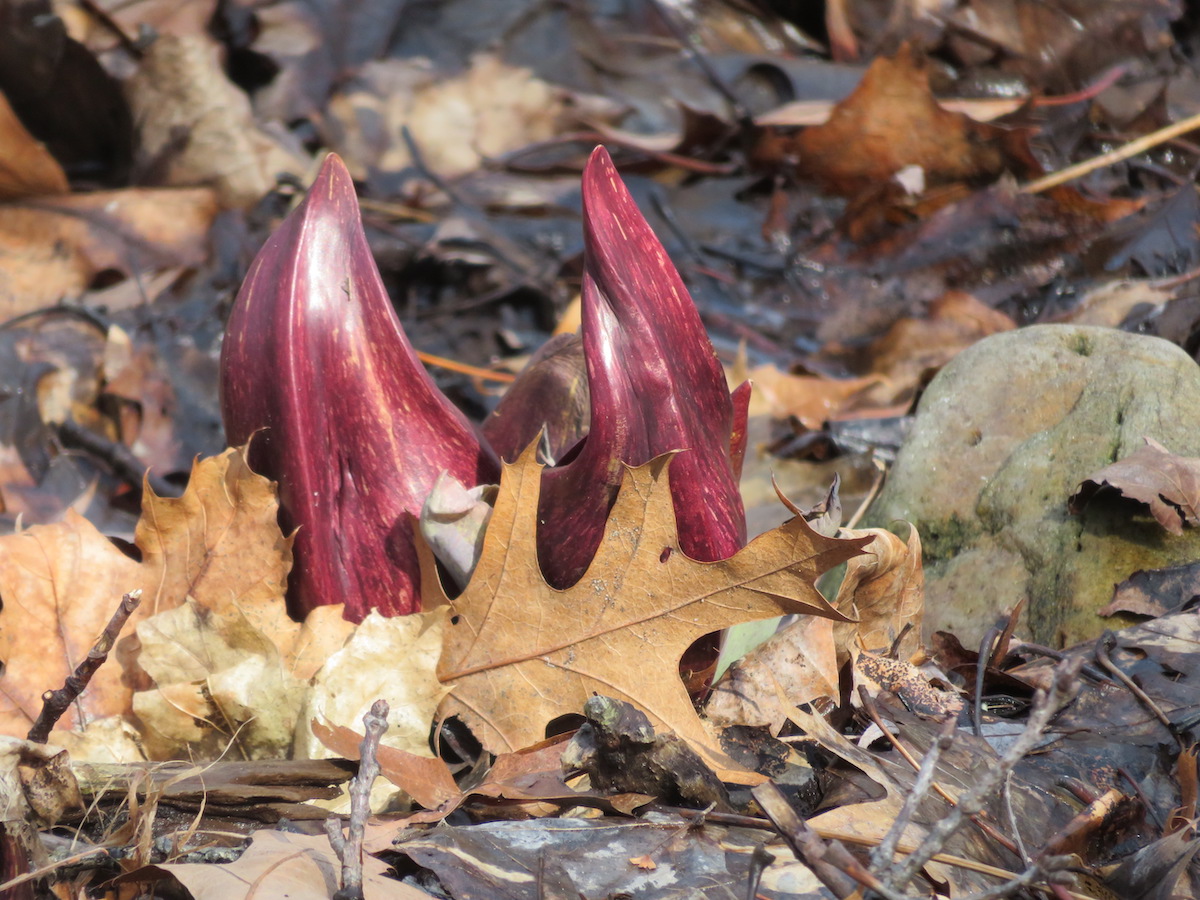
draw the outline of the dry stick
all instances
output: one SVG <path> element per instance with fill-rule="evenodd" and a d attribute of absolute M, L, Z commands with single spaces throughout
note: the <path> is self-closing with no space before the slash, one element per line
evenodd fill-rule
<path fill-rule="evenodd" d="M 1021 188 L 1020 192 L 1029 194 L 1040 193 L 1088 174 L 1096 170 L 1130 158 L 1183 134 L 1200 128 L 1200 114 L 1196 114 L 1143 136 L 1113 150 L 1034 180 Z"/>
<path fill-rule="evenodd" d="M 1029 865 L 1031 861 L 1030 856 L 1024 843 L 1016 816 L 1012 801 L 1011 782 L 1012 775 L 1011 771 L 1006 773 L 1002 785 L 1002 797 L 1009 826 L 1012 831 L 1014 840 L 1017 846 L 1020 859 L 1025 865 Z"/>
<path fill-rule="evenodd" d="M 389 706 L 386 700 L 378 698 L 364 716 L 365 734 L 360 746 L 359 770 L 350 785 L 351 808 L 348 833 L 348 837 L 343 838 L 339 816 L 330 816 L 325 822 L 325 830 L 342 867 L 341 886 L 334 894 L 332 900 L 363 900 L 363 841 L 366 821 L 370 813 L 370 795 L 372 786 L 380 771 L 377 759 L 377 751 L 381 737 L 386 731 Z"/>
<path fill-rule="evenodd" d="M 507 383 L 513 382 L 516 378 L 515 374 L 487 369 L 417 350 L 416 354 L 423 363 L 435 366 L 488 381 Z"/>
<path fill-rule="evenodd" d="M 771 781 L 751 789 L 751 794 L 796 855 L 839 900 L 846 900 L 859 894 L 859 885 L 842 868 L 828 859 L 830 846 L 800 818 L 777 786 Z"/>
<path fill-rule="evenodd" d="M 1019 879 L 1022 875 L 980 861 L 938 852 L 931 861 L 1004 880 L 1008 882 Z M 770 819 L 727 813 L 712 812 L 705 816 L 707 822 L 768 831 L 780 831 Z M 873 848 L 879 844 L 877 838 L 822 827 L 818 825 L 809 825 L 812 831 L 824 840 Z M 654 809 L 658 811 L 674 812 L 680 815 L 688 815 L 694 811 L 655 804 Z M 1062 895 L 1069 900 L 1094 900 L 1091 896 L 1066 890 Z M 901 852 L 912 852 L 913 847 L 902 842 L 898 848 Z"/>
<path fill-rule="evenodd" d="M 67 678 L 63 687 L 59 689 L 46 691 L 42 696 L 43 704 L 42 710 L 27 735 L 27 740 L 34 743 L 46 743 L 56 723 L 87 686 L 94 674 L 107 658 L 128 618 L 139 605 L 142 591 L 138 589 L 124 595 L 119 605 L 99 638 L 86 657 Z"/>
<path fill-rule="evenodd" d="M 937 738 L 924 757 L 912 788 L 907 794 L 901 808 L 888 832 L 869 856 L 873 869 L 881 870 L 892 865 L 897 847 L 919 804 L 929 794 L 941 754 L 950 748 L 957 725 L 956 717 L 952 715 L 947 717 Z"/>
<path fill-rule="evenodd" d="M 896 890 L 902 890 L 960 828 L 967 818 L 982 811 L 986 799 L 1020 760 L 1035 748 L 1054 715 L 1073 697 L 1079 687 L 1077 678 L 1081 660 L 1076 658 L 1059 664 L 1049 692 L 1038 690 L 1034 705 L 1024 730 L 994 766 L 984 769 L 976 786 L 960 796 L 958 802 L 929 832 L 914 852 L 901 863 L 893 866 L 883 875 L 884 884 Z"/>
<path fill-rule="evenodd" d="M 1167 715 L 1149 695 L 1143 690 L 1124 672 L 1114 663 L 1109 655 L 1110 650 L 1115 644 L 1115 635 L 1108 630 L 1095 645 L 1095 657 L 1098 663 L 1132 693 L 1139 703 L 1159 721 L 1175 739 L 1181 750 L 1187 749 L 1182 737 Z"/>
<path fill-rule="evenodd" d="M 65 447 L 85 451 L 109 466 L 117 477 L 139 490 L 143 487 L 143 478 L 158 497 L 178 497 L 181 492 L 177 487 L 147 468 L 146 464 L 128 447 L 122 443 L 104 437 L 84 427 L 69 417 L 57 426 L 57 434 Z"/>
<path fill-rule="evenodd" d="M 892 744 L 896 751 L 916 772 L 920 772 L 921 766 L 910 751 L 888 727 L 882 718 L 874 701 L 869 695 L 864 686 L 859 686 L 859 693 L 863 709 L 888 741 Z M 1012 852 L 1017 854 L 1017 846 L 988 822 L 982 815 L 977 816 L 973 815 L 971 819 L 972 823 L 991 839 Z M 951 806 L 956 804 L 955 798 L 935 781 L 929 787 Z"/>

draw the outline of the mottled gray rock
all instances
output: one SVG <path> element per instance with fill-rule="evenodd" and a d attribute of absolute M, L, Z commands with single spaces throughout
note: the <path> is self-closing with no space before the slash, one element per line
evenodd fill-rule
<path fill-rule="evenodd" d="M 1027 632 L 1041 642 L 1059 644 L 1091 637 L 1121 624 L 1095 615 L 1111 599 L 1114 586 L 1135 571 L 1200 559 L 1200 529 L 1174 538 L 1147 516 L 1130 517 L 1128 502 L 1098 498 L 1078 517 L 1067 513 L 1067 498 L 1089 474 L 1137 450 L 1149 435 L 1180 456 L 1200 456 L 1200 368 L 1184 351 L 1164 340 L 1093 327 L 1044 325 L 991 336 L 960 354 L 936 376 L 921 400 L 913 430 L 868 518 L 874 525 L 905 518 L 920 529 L 926 560 L 926 630 L 953 630 L 966 644 L 977 640 L 1000 612 L 1028 596 Z"/>

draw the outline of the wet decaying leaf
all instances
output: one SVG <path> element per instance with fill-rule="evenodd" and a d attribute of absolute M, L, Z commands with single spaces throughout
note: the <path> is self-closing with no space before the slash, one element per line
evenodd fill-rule
<path fill-rule="evenodd" d="M 1136 572 L 1123 582 L 1115 586 L 1112 602 L 1100 613 L 1106 615 L 1124 613 L 1136 616 L 1157 617 L 1183 608 L 1200 596 L 1200 562 L 1154 570 Z"/>
<path fill-rule="evenodd" d="M 325 836 L 263 830 L 255 834 L 248 849 L 236 861 L 222 864 L 182 863 L 165 863 L 154 868 L 177 881 L 197 900 L 240 900 L 254 896 L 254 886 L 269 875 L 272 890 L 300 900 L 316 900 L 333 896 L 340 883 L 340 862 Z M 428 894 L 387 876 L 388 864 L 368 855 L 363 862 L 364 895 L 382 900 L 427 900 Z"/>
<path fill-rule="evenodd" d="M 823 538 L 798 519 L 760 537 L 729 560 L 702 564 L 687 558 L 678 547 L 667 476 L 668 456 L 628 471 L 595 558 L 578 582 L 565 590 L 554 590 L 543 580 L 532 552 L 541 469 L 530 446 L 515 465 L 507 465 L 479 564 L 468 588 L 453 601 L 445 597 L 426 549 L 422 561 L 424 603 L 429 606 L 450 604 L 452 614 L 438 673 L 453 690 L 441 706 L 441 714 L 461 716 L 485 745 L 496 752 L 519 749 L 542 739 L 545 723 L 562 714 L 577 712 L 594 689 L 644 709 L 654 726 L 665 726 L 697 747 L 712 747 L 714 742 L 695 713 L 676 670 L 683 651 L 703 634 L 743 621 L 794 613 L 841 618 L 811 584 L 819 573 L 856 554 L 863 542 Z"/>
<path fill-rule="evenodd" d="M 564 768 L 583 770 L 594 788 L 605 793 L 641 793 L 657 797 L 668 804 L 730 811 L 730 801 L 724 785 L 687 744 L 670 734 L 657 735 L 645 714 L 628 703 L 595 694 L 584 703 L 585 720 L 561 754 Z"/>
<path fill-rule="evenodd" d="M 1079 514 L 1101 491 L 1108 490 L 1145 505 L 1158 523 L 1172 534 L 1181 535 L 1184 528 L 1200 524 L 1200 460 L 1180 457 L 1172 453 L 1152 438 L 1146 437 L 1146 445 L 1131 455 L 1102 469 L 1083 482 L 1069 500 L 1069 511 Z"/>
<path fill-rule="evenodd" d="M 959 714 L 963 708 L 963 699 L 957 692 L 936 687 L 930 683 L 928 675 L 909 662 L 861 651 L 854 660 L 854 680 L 856 688 L 864 688 L 870 696 L 877 696 L 886 692 L 895 695 L 907 709 L 927 718 L 936 718 Z"/>
<path fill-rule="evenodd" d="M 764 832 L 709 825 L 685 838 L 689 821 L 681 816 L 650 814 L 633 824 L 618 824 L 582 819 L 492 823 L 469 827 L 445 828 L 401 841 L 394 849 L 435 873 L 453 896 L 485 896 L 529 900 L 548 895 L 561 897 L 663 894 L 666 883 L 681 896 L 722 899 L 745 890 L 754 848 L 769 836 Z M 828 896 L 814 876 L 781 847 L 771 846 L 771 855 L 777 859 L 763 875 L 761 897 L 827 900 Z"/>
<path fill-rule="evenodd" d="M 1197 879 L 1190 865 L 1200 847 L 1200 838 L 1189 838 L 1186 831 L 1178 831 L 1160 839 L 1119 864 L 1105 877 L 1105 885 L 1119 896 L 1125 898 L 1144 898 L 1148 900 L 1167 900 L 1172 897 L 1194 895 L 1197 885 Z"/>
<path fill-rule="evenodd" d="M 907 165 L 921 168 L 927 185 L 996 177 L 1008 164 L 1001 131 L 939 107 L 929 87 L 928 76 L 918 55 L 905 46 L 893 59 L 876 59 L 853 94 L 833 109 L 828 123 L 805 130 L 797 140 L 801 173 L 818 180 L 827 191 L 847 196 L 886 182 Z"/>

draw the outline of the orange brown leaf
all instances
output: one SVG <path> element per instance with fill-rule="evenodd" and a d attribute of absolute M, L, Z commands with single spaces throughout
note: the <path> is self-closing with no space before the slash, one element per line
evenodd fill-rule
<path fill-rule="evenodd" d="M 143 557 L 140 563 L 126 556 L 84 518 L 69 512 L 63 522 L 36 527 L 0 539 L 0 659 L 5 665 L 0 681 L 0 733 L 22 736 L 40 711 L 42 692 L 59 687 L 90 649 L 123 593 L 141 588 L 144 596 L 110 662 L 101 668 L 82 697 L 60 723 L 60 728 L 80 728 L 101 717 L 128 713 L 134 690 L 150 687 L 151 681 L 136 663 L 137 641 L 129 636 L 139 624 L 190 599 L 214 619 L 237 627 L 249 626 L 271 644 L 294 678 L 307 680 L 346 637 L 352 626 L 333 617 L 312 628 L 288 619 L 282 599 L 291 560 L 291 541 L 279 531 L 274 486 L 246 466 L 244 448 L 196 462 L 185 494 L 179 499 L 160 498 L 147 488 L 134 540 Z"/>
<path fill-rule="evenodd" d="M 798 139 L 801 171 L 834 193 L 849 197 L 888 180 L 904 166 L 921 166 L 927 184 L 940 184 L 998 175 L 1006 165 L 1000 130 L 939 106 L 930 89 L 928 72 L 910 48 L 904 45 L 894 58 L 876 58 L 854 92 L 835 107 L 827 123 L 805 130 Z"/>

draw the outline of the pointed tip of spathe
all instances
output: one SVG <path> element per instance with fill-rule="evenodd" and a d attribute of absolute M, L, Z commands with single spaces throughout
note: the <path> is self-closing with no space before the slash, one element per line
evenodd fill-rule
<path fill-rule="evenodd" d="M 616 170 L 611 157 L 604 145 L 597 145 L 592 152 L 585 167 L 585 171 L 596 169 Z"/>
<path fill-rule="evenodd" d="M 339 180 L 352 184 L 352 178 L 344 162 L 336 152 L 328 152 L 322 162 L 314 184 Z"/>
<path fill-rule="evenodd" d="M 622 254 L 630 252 L 625 247 L 632 242 L 653 245 L 657 243 L 605 147 L 601 145 L 595 148 L 583 170 L 581 183 L 585 246 L 598 265 L 616 265 Z"/>
<path fill-rule="evenodd" d="M 590 155 L 584 168 L 581 179 L 585 200 L 589 194 L 593 194 L 598 190 L 604 191 L 606 184 L 610 191 L 613 184 L 619 182 L 619 175 L 610 155 L 604 145 L 597 145 Z"/>
<path fill-rule="evenodd" d="M 352 177 L 342 159 L 338 154 L 330 152 L 324 158 L 317 175 L 308 191 L 307 200 L 310 206 L 331 204 L 338 209 L 342 209 L 347 201 L 351 202 L 355 217 L 358 213 L 357 197 Z"/>

